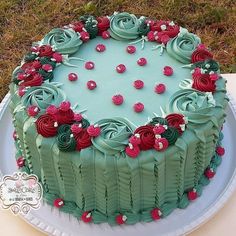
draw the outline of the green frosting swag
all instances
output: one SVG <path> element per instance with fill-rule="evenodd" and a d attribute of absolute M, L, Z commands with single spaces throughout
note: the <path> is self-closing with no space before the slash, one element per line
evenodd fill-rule
<path fill-rule="evenodd" d="M 66 100 L 66 96 L 65 94 L 59 87 L 60 84 L 56 83 L 45 83 L 40 86 L 30 87 L 22 98 L 22 104 L 27 107 L 32 105 L 37 106 L 40 110 L 41 112 L 46 110 L 46 108 L 50 105 L 52 105 L 59 106 L 61 102 L 65 101 Z"/>
<path fill-rule="evenodd" d="M 76 52 L 79 48 L 82 43 L 82 42 L 80 39 L 80 35 L 73 30 L 72 29 L 68 29 L 54 28 L 56 29 L 51 30 L 44 38 L 42 41 L 43 44 L 49 44 L 54 47 L 56 51 L 62 54 L 72 54 Z"/>
<path fill-rule="evenodd" d="M 187 31 L 187 29 L 181 28 L 180 31 L 180 33 L 174 38 L 169 41 L 166 46 L 167 52 L 170 56 L 183 63 L 186 64 L 190 63 L 192 54 L 196 48 L 201 42 L 200 38 L 196 35 Z"/>
<path fill-rule="evenodd" d="M 92 139 L 92 142 L 95 147 L 100 151 L 106 154 L 108 154 L 113 155 L 123 151 L 128 143 L 128 138 L 132 135 L 133 127 L 126 119 L 120 118 L 116 118 L 112 119 L 104 119 L 97 122 L 101 129 L 101 134 L 97 137 Z"/>
<path fill-rule="evenodd" d="M 119 40 L 124 40 L 135 39 L 139 37 L 140 33 L 145 32 L 146 34 L 146 28 L 142 25 L 141 29 L 140 27 L 142 23 L 143 22 L 141 18 L 139 20 L 135 15 L 124 12 L 122 13 L 118 13 L 111 16 L 110 21 L 110 27 L 109 31 L 112 38 Z"/>
<path fill-rule="evenodd" d="M 169 113 L 179 113 L 183 114 L 188 117 L 188 121 L 197 124 L 202 124 L 206 122 L 210 119 L 212 119 L 212 109 L 215 105 L 215 101 L 212 95 L 212 93 L 205 93 L 192 89 L 183 89 L 178 91 L 172 95 L 169 102 L 168 101 L 167 109 Z"/>

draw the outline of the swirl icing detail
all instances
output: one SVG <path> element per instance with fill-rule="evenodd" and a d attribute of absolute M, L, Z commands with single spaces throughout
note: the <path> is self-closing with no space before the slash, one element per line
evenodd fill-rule
<path fill-rule="evenodd" d="M 190 123 L 198 124 L 202 124 L 205 123 L 210 120 L 213 120 L 212 114 L 213 110 L 212 108 L 215 107 L 215 101 L 212 95 L 212 93 L 206 93 L 202 92 L 192 89 L 182 89 L 173 94 L 170 99 L 167 106 L 167 111 L 170 113 L 180 113 L 185 115 Z"/>
<path fill-rule="evenodd" d="M 121 118 L 115 118 L 113 119 L 103 119 L 97 122 L 96 124 L 98 124 L 101 129 L 101 133 L 98 137 L 94 138 L 92 138 L 92 142 L 95 148 L 104 153 L 107 154 L 113 155 L 118 153 L 124 151 L 128 143 L 128 139 L 132 134 L 133 128 L 132 124 L 128 122 L 128 120 Z"/>
<path fill-rule="evenodd" d="M 66 96 L 64 92 L 60 89 L 56 83 L 44 83 L 43 85 L 29 88 L 26 92 L 22 98 L 22 102 L 24 106 L 28 107 L 33 105 L 39 107 L 40 111 L 45 111 L 48 106 L 51 105 L 59 106 L 60 103 L 66 100 Z"/>
<path fill-rule="evenodd" d="M 180 33 L 174 38 L 169 41 L 166 46 L 167 52 L 170 56 L 181 62 L 185 64 L 187 64 L 191 62 L 191 56 L 194 51 L 201 42 L 200 38 L 196 35 L 192 33 L 190 33 L 185 29 L 181 28 Z"/>
<path fill-rule="evenodd" d="M 36 126 L 37 132 L 43 136 L 44 137 L 52 137 L 56 135 L 57 133 L 57 127 L 55 127 L 55 123 L 56 121 L 51 115 L 45 114 L 43 115 L 41 115 L 36 121 Z"/>
<path fill-rule="evenodd" d="M 72 54 L 76 52 L 79 48 L 82 43 L 81 38 L 80 40 L 80 35 L 73 30 L 71 29 L 66 29 L 56 28 L 52 30 L 46 35 L 42 41 L 43 44 L 49 44 L 54 47 L 55 50 L 60 53 L 65 54 Z"/>
<path fill-rule="evenodd" d="M 139 37 L 140 31 L 139 29 L 142 22 L 142 21 L 135 16 L 135 15 L 127 13 L 128 12 L 124 12 L 122 13 L 118 13 L 111 16 L 110 21 L 110 28 L 109 30 L 111 37 L 117 40 L 124 40 L 135 39 Z"/>

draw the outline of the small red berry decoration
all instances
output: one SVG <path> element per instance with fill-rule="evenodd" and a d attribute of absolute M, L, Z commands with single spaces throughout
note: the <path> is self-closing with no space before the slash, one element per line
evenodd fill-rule
<path fill-rule="evenodd" d="M 130 54 L 134 54 L 136 51 L 136 47 L 132 45 L 130 45 L 126 47 L 126 51 Z"/>
<path fill-rule="evenodd" d="M 211 168 L 207 168 L 204 173 L 205 176 L 209 179 L 213 178 L 215 174 L 214 170 Z"/>
<path fill-rule="evenodd" d="M 134 111 L 138 113 L 142 112 L 144 110 L 144 106 L 143 103 L 139 102 L 137 103 L 135 103 L 133 107 Z"/>
<path fill-rule="evenodd" d="M 154 89 L 157 94 L 161 94 L 165 92 L 166 88 L 164 84 L 160 83 L 161 84 L 157 84 L 155 87 L 155 89 Z"/>
<path fill-rule="evenodd" d="M 104 31 L 103 33 L 102 31 L 102 38 L 105 39 L 109 39 L 110 37 L 110 33 L 108 31 Z"/>
<path fill-rule="evenodd" d="M 149 31 L 147 35 L 148 41 L 151 41 L 152 42 L 156 40 L 157 38 L 157 31 Z"/>
<path fill-rule="evenodd" d="M 125 151 L 128 156 L 132 158 L 136 158 L 139 154 L 140 152 L 140 148 L 136 145 L 134 145 L 130 143 L 129 144 L 126 148 Z"/>
<path fill-rule="evenodd" d="M 29 106 L 27 109 L 27 112 L 29 116 L 34 117 L 38 114 L 40 110 L 39 109 L 37 106 L 31 105 L 33 106 Z"/>
<path fill-rule="evenodd" d="M 20 86 L 18 91 L 18 95 L 21 97 L 24 96 L 24 95 L 27 90 L 24 86 Z"/>
<path fill-rule="evenodd" d="M 197 195 L 196 189 L 193 188 L 193 190 L 188 192 L 187 195 L 188 199 L 191 201 L 195 200 L 198 196 Z"/>
<path fill-rule="evenodd" d="M 137 62 L 137 63 L 139 66 L 143 66 L 147 64 L 147 60 L 144 58 L 139 58 Z"/>
<path fill-rule="evenodd" d="M 225 153 L 225 149 L 223 147 L 219 146 L 217 147 L 216 148 L 216 152 L 219 156 L 223 156 Z"/>
<path fill-rule="evenodd" d="M 155 127 L 153 129 L 154 134 L 160 135 L 161 134 L 165 132 L 167 128 L 167 125 L 155 125 Z"/>
<path fill-rule="evenodd" d="M 18 168 L 20 168 L 24 166 L 25 164 L 25 160 L 23 156 L 20 156 L 17 160 L 17 164 Z"/>
<path fill-rule="evenodd" d="M 69 73 L 68 77 L 69 81 L 76 81 L 78 78 L 77 74 L 75 73 Z"/>
<path fill-rule="evenodd" d="M 135 80 L 133 86 L 137 89 L 142 89 L 144 86 L 144 82 L 141 80 Z"/>
<path fill-rule="evenodd" d="M 17 138 L 17 134 L 15 129 L 12 135 L 13 139 L 16 140 Z"/>
<path fill-rule="evenodd" d="M 218 74 L 214 73 L 213 73 L 211 74 L 210 75 L 210 79 L 213 81 L 215 81 L 219 79 L 219 78 Z"/>
<path fill-rule="evenodd" d="M 87 129 L 88 134 L 92 137 L 96 137 L 100 135 L 101 131 L 100 127 L 97 125 L 90 125 Z"/>
<path fill-rule="evenodd" d="M 89 61 L 85 63 L 85 67 L 87 70 L 91 70 L 94 69 L 95 66 L 93 62 L 91 61 Z"/>
<path fill-rule="evenodd" d="M 167 139 L 165 138 L 160 138 L 162 137 L 158 138 L 155 140 L 155 143 L 154 148 L 158 151 L 163 151 L 167 149 L 169 145 L 169 143 Z"/>
<path fill-rule="evenodd" d="M 96 82 L 92 80 L 91 80 L 87 82 L 87 88 L 90 90 L 94 90 L 97 86 Z"/>
<path fill-rule="evenodd" d="M 150 213 L 153 220 L 159 220 L 160 219 L 162 214 L 159 208 L 154 208 L 153 211 L 152 209 Z"/>
<path fill-rule="evenodd" d="M 53 54 L 51 60 L 56 62 L 57 63 L 61 63 L 63 61 L 63 57 L 60 53 L 56 52 L 54 53 Z"/>
<path fill-rule="evenodd" d="M 122 95 L 120 94 L 116 94 L 118 95 L 114 95 L 112 98 L 112 102 L 116 105 L 121 105 L 123 103 L 124 99 Z"/>
<path fill-rule="evenodd" d="M 69 110 L 71 105 L 69 101 L 65 101 L 61 103 L 59 109 L 60 107 L 60 110 L 65 112 Z"/>
<path fill-rule="evenodd" d="M 92 221 L 92 213 L 88 211 L 86 211 L 82 214 L 81 219 L 82 221 L 86 223 L 88 223 Z"/>
<path fill-rule="evenodd" d="M 44 64 L 43 66 L 42 64 L 42 69 L 46 71 L 47 72 L 52 72 L 53 70 L 53 69 L 52 65 L 48 64 Z"/>
<path fill-rule="evenodd" d="M 81 31 L 80 33 L 81 39 L 84 43 L 85 42 L 89 41 L 90 37 L 89 33 L 84 31 Z"/>
<path fill-rule="evenodd" d="M 172 67 L 168 66 L 165 66 L 163 70 L 163 74 L 167 76 L 171 76 L 173 74 L 173 70 Z"/>
<path fill-rule="evenodd" d="M 17 79 L 20 80 L 25 80 L 27 77 L 28 76 L 24 73 L 18 73 L 17 75 Z"/>
<path fill-rule="evenodd" d="M 106 48 L 104 44 L 98 44 L 96 47 L 96 51 L 99 52 L 103 52 L 107 49 Z"/>
<path fill-rule="evenodd" d="M 116 67 L 116 71 L 119 73 L 124 73 L 126 70 L 126 68 L 124 64 L 120 64 Z"/>
<path fill-rule="evenodd" d="M 120 214 L 121 215 L 116 216 L 116 220 L 117 224 L 121 225 L 124 224 L 127 219 L 128 218 L 124 215 Z"/>
<path fill-rule="evenodd" d="M 64 200 L 62 198 L 58 198 L 54 200 L 54 205 L 56 208 L 60 208 L 64 206 Z"/>
<path fill-rule="evenodd" d="M 55 115 L 58 111 L 57 107 L 55 105 L 51 105 L 47 107 L 46 112 L 46 113 L 51 115 Z"/>
<path fill-rule="evenodd" d="M 129 138 L 129 142 L 133 145 L 136 146 L 140 144 L 141 142 L 140 138 L 140 134 L 139 135 L 138 133 L 133 135 Z"/>
<path fill-rule="evenodd" d="M 83 130 L 82 125 L 83 124 L 75 124 L 71 125 L 71 128 L 70 129 L 72 133 L 77 134 L 78 134 Z"/>
<path fill-rule="evenodd" d="M 83 118 L 83 116 L 79 113 L 75 114 L 74 115 L 74 120 L 78 122 L 80 122 Z"/>

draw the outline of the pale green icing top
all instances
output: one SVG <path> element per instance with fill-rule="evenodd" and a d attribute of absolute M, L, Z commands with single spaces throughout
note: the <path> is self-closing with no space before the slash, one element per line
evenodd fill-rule
<path fill-rule="evenodd" d="M 158 50 L 151 50 L 157 43 L 145 42 L 145 47 L 143 51 L 140 44 L 135 44 L 137 51 L 133 54 L 127 54 L 126 49 L 130 41 L 118 41 L 111 38 L 107 40 L 98 37 L 82 45 L 78 51 L 72 56 L 82 58 L 87 61 L 91 61 L 95 63 L 95 68 L 92 70 L 85 70 L 83 61 L 70 61 L 78 67 L 70 67 L 62 64 L 54 70 L 54 81 L 63 83 L 62 88 L 67 95 L 67 98 L 73 105 L 78 103 L 78 110 L 88 110 L 84 113 L 92 124 L 104 118 L 121 117 L 126 118 L 138 126 L 145 124 L 148 120 L 154 116 L 153 112 L 161 116 L 160 106 L 165 107 L 170 96 L 178 90 L 180 81 L 187 78 L 191 79 L 190 69 L 180 68 L 183 64 L 177 61 L 165 52 L 161 57 Z M 116 94 L 121 94 L 124 98 L 124 103 L 118 107 L 112 103 L 112 96 Z M 166 92 L 162 94 L 155 94 L 154 89 L 155 85 L 161 83 L 166 84 Z M 144 111 L 140 113 L 134 112 L 133 105 L 137 102 L 142 102 L 145 107 Z M 163 75 L 163 68 L 166 66 L 172 66 L 174 73 L 171 77 Z M 94 80 L 97 84 L 97 88 L 93 90 L 87 90 L 86 83 L 90 80 Z M 136 80 L 142 80 L 145 88 L 138 90 L 134 88 L 133 83 Z M 123 63 L 126 67 L 126 71 L 122 74 L 116 73 L 116 66 Z M 78 74 L 78 80 L 72 82 L 68 80 L 68 74 L 72 72 Z M 105 44 L 106 50 L 102 53 L 96 52 L 95 47 L 99 44 Z M 142 57 L 147 58 L 147 64 L 144 66 L 139 66 L 136 61 Z"/>
<path fill-rule="evenodd" d="M 79 48 L 82 43 L 82 40 L 80 39 L 80 35 L 73 30 L 72 29 L 68 29 L 54 28 L 47 34 L 46 35 L 41 42 L 43 44 L 49 44 L 54 47 L 55 50 L 60 53 L 65 54 L 72 54 L 76 52 Z"/>
<path fill-rule="evenodd" d="M 166 46 L 167 51 L 170 56 L 181 62 L 185 64 L 189 64 L 191 60 L 190 61 L 192 53 L 194 52 L 196 48 L 201 42 L 200 38 L 196 35 L 192 33 L 189 33 L 187 29 L 183 28 L 181 28 L 180 31 L 180 33 L 174 38 L 169 41 Z"/>

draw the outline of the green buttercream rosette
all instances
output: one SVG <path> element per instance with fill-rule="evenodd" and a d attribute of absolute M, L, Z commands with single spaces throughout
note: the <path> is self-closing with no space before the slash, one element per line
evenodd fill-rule
<path fill-rule="evenodd" d="M 60 151 L 66 152 L 75 151 L 76 149 L 76 141 L 74 137 L 68 132 L 63 132 L 65 133 L 58 134 L 57 138 L 56 141 L 57 139 L 57 144 Z"/>
<path fill-rule="evenodd" d="M 213 97 L 212 93 L 206 93 L 198 91 L 194 89 L 183 89 L 178 91 L 171 96 L 167 106 L 167 112 L 170 113 L 179 113 L 185 115 L 190 123 L 199 124 L 203 124 L 209 121 L 210 120 L 217 125 L 217 121 L 213 114 L 213 109 L 211 109 L 215 107 L 215 101 Z"/>
<path fill-rule="evenodd" d="M 156 117 L 152 118 L 152 119 L 149 123 L 150 125 L 154 125 L 158 124 L 163 125 L 168 125 L 168 124 L 167 120 L 161 117 Z"/>
<path fill-rule="evenodd" d="M 22 104 L 27 107 L 32 105 L 37 106 L 40 110 L 40 112 L 44 112 L 49 105 L 52 105 L 59 106 L 61 102 L 65 101 L 66 100 L 66 96 L 64 92 L 60 89 L 56 83 L 45 83 L 40 86 L 30 87 L 26 92 L 22 98 Z"/>
<path fill-rule="evenodd" d="M 169 41 L 166 46 L 167 52 L 170 56 L 179 61 L 185 64 L 189 64 L 191 60 L 191 56 L 197 47 L 201 42 L 200 38 L 196 35 L 187 31 L 187 29 L 181 28 L 180 31 L 180 33 L 174 38 Z"/>
<path fill-rule="evenodd" d="M 137 18 L 134 14 L 130 14 L 126 12 L 122 12 L 124 13 L 117 13 L 112 15 L 110 19 L 110 28 L 109 30 L 111 37 L 117 40 L 127 40 L 134 39 L 138 38 L 141 32 L 139 31 L 142 30 L 142 31 L 145 29 L 139 27 L 141 26 L 142 21 Z"/>
<path fill-rule="evenodd" d="M 207 73 L 213 72 L 218 73 L 220 73 L 220 70 L 219 63 L 214 60 L 210 59 L 208 59 L 204 61 L 201 61 L 194 63 L 191 65 L 191 69 L 193 69 L 197 67 L 202 69 Z"/>
<path fill-rule="evenodd" d="M 122 118 L 116 118 L 112 119 L 103 119 L 96 123 L 101 129 L 101 134 L 97 137 L 92 139 L 92 142 L 95 148 L 102 152 L 106 154 L 112 155 L 117 154 L 125 150 L 126 145 L 127 147 L 129 137 L 131 136 L 134 128 L 132 124 L 127 120 Z"/>
<path fill-rule="evenodd" d="M 80 40 L 80 35 L 73 30 L 72 29 L 68 29 L 56 28 L 52 30 L 43 38 L 42 43 L 45 44 L 49 44 L 54 47 L 54 49 L 58 52 L 62 54 L 72 54 L 76 52 L 79 48 L 82 43 L 81 38 Z"/>

